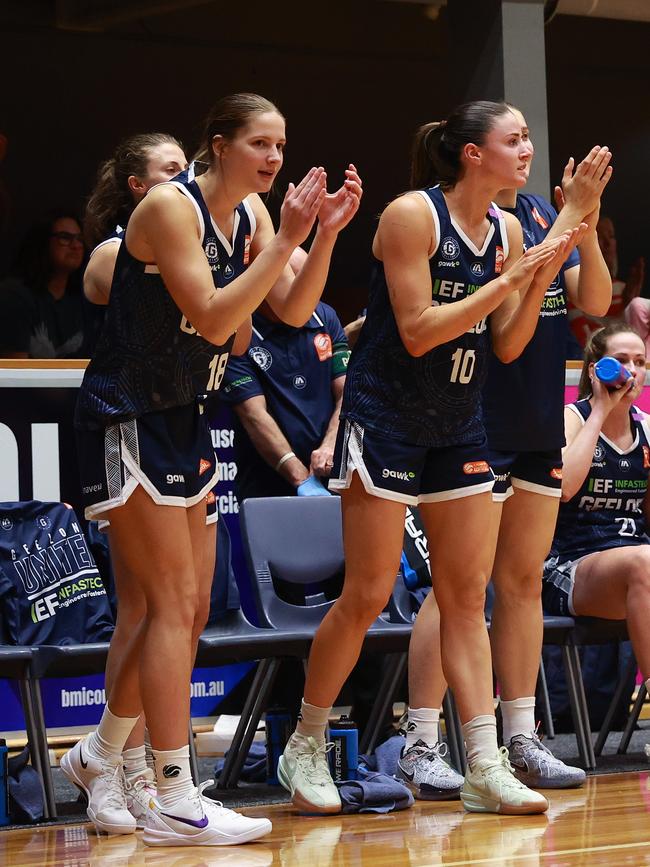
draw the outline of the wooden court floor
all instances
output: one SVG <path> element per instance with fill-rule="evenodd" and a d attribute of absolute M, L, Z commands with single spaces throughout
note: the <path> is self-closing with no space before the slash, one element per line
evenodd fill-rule
<path fill-rule="evenodd" d="M 322 818 L 298 816 L 285 805 L 246 809 L 249 815 L 267 815 L 273 820 L 273 833 L 259 842 L 240 847 L 156 849 L 144 846 L 140 834 L 124 837 L 98 837 L 90 825 L 66 825 L 0 832 L 0 865 L 10 867 L 127 867 L 133 865 L 173 865 L 177 867 L 271 867 L 345 867 L 351 865 L 430 867 L 462 865 L 493 865 L 497 867 L 595 867 L 599 865 L 650 865 L 650 772 L 591 776 L 583 789 L 551 793 L 551 809 L 545 816 L 519 817 L 465 814 L 459 802 L 439 804 L 419 802 L 409 811 L 382 815 L 363 815 Z"/>

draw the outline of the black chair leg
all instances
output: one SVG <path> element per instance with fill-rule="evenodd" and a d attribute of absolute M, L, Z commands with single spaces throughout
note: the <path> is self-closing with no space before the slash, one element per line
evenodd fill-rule
<path fill-rule="evenodd" d="M 192 777 L 195 785 L 198 786 L 200 781 L 197 755 L 191 716 L 189 722 L 188 741 L 189 745 L 190 767 Z"/>
<path fill-rule="evenodd" d="M 587 770 L 593 770 L 596 764 L 592 746 L 588 711 L 582 678 L 580 663 L 577 647 L 570 645 L 563 645 L 562 649 L 565 666 L 565 671 L 572 714 L 580 756 Z"/>
<path fill-rule="evenodd" d="M 218 780 L 218 787 L 226 789 L 236 788 L 240 774 L 251 746 L 257 727 L 279 668 L 281 660 L 277 659 L 264 659 L 259 662 L 253 681 L 250 688 L 234 738 L 225 760 L 224 765 Z"/>
<path fill-rule="evenodd" d="M 392 706 L 396 694 L 406 672 L 408 657 L 406 653 L 397 653 L 386 656 L 385 671 L 378 692 L 377 698 L 373 704 L 368 720 L 360 741 L 359 752 L 367 755 L 373 752 L 377 744 L 387 712 Z"/>
<path fill-rule="evenodd" d="M 628 718 L 617 752 L 619 754 L 623 754 L 627 752 L 628 746 L 641 711 L 646 695 L 646 689 L 645 684 L 641 684 L 639 688 L 637 698 Z"/>
<path fill-rule="evenodd" d="M 50 811 L 46 789 L 45 776 L 42 760 L 41 750 L 32 694 L 29 679 L 19 680 L 20 694 L 25 717 L 26 731 L 31 763 L 39 776 L 43 793 L 44 813 L 44 818 L 50 818 Z"/>
<path fill-rule="evenodd" d="M 34 678 L 31 682 L 32 690 L 32 699 L 37 732 L 38 743 L 41 759 L 46 806 L 49 814 L 49 818 L 56 818 L 58 814 L 56 804 L 52 774 L 49 756 L 49 752 L 40 685 L 39 680 Z"/>
<path fill-rule="evenodd" d="M 596 756 L 600 756 L 612 727 L 612 722 L 623 696 L 624 691 L 630 679 L 635 674 L 637 667 L 636 659 L 632 656 L 623 675 L 619 680 L 614 694 L 611 700 L 596 740 L 594 746 L 594 752 Z"/>
<path fill-rule="evenodd" d="M 555 739 L 555 733 L 548 689 L 543 660 L 540 658 L 540 666 L 538 674 L 536 694 L 541 710 L 542 718 L 545 734 L 547 739 Z"/>
<path fill-rule="evenodd" d="M 466 770 L 466 756 L 462 728 L 453 696 L 452 692 L 448 688 L 443 699 L 443 711 L 445 720 L 447 740 L 450 758 L 453 764 L 458 771 L 464 774 Z"/>

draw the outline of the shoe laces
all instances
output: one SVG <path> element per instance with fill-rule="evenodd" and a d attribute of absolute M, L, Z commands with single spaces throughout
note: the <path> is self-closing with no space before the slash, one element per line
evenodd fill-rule
<path fill-rule="evenodd" d="M 312 737 L 306 738 L 306 748 L 300 750 L 295 752 L 294 756 L 301 770 L 308 778 L 311 784 L 315 784 L 324 785 L 332 782 L 327 759 L 327 755 L 334 746 L 334 742 L 327 742 L 319 743 Z"/>
<path fill-rule="evenodd" d="M 102 763 L 101 776 L 106 786 L 105 794 L 106 802 L 109 806 L 121 809 L 126 809 L 126 798 L 125 779 L 122 764 L 119 762 L 115 765 L 107 763 Z"/>

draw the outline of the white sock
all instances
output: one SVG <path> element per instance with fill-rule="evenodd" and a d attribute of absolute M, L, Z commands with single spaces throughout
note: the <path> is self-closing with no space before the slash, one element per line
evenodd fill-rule
<path fill-rule="evenodd" d="M 467 753 L 467 758 L 470 769 L 474 768 L 477 762 L 485 760 L 495 760 L 498 756 L 498 750 L 495 715 L 490 714 L 476 716 L 462 727 Z"/>
<path fill-rule="evenodd" d="M 170 809 L 186 796 L 192 793 L 195 789 L 190 770 L 189 745 L 184 746 L 174 750 L 153 750 L 156 774 L 157 798 L 163 809 Z"/>
<path fill-rule="evenodd" d="M 406 742 L 405 751 L 411 747 L 419 740 L 424 741 L 428 746 L 433 747 L 438 743 L 439 737 L 439 728 L 440 708 L 413 708 L 409 707 L 406 731 Z"/>
<path fill-rule="evenodd" d="M 304 737 L 312 737 L 319 741 L 324 741 L 325 737 L 325 730 L 328 724 L 330 714 L 332 709 L 331 707 L 325 708 L 314 706 L 306 702 L 303 697 L 301 704 L 301 708 L 298 718 L 296 733 Z"/>
<path fill-rule="evenodd" d="M 139 778 L 144 778 L 153 782 L 154 776 L 148 767 L 146 760 L 146 750 L 144 744 L 134 748 L 123 750 L 122 754 L 125 776 L 128 783 L 132 783 Z"/>
<path fill-rule="evenodd" d="M 89 752 L 97 758 L 113 762 L 120 757 L 125 744 L 131 732 L 138 721 L 139 717 L 131 718 L 124 718 L 115 716 L 106 705 L 100 722 L 96 730 L 90 734 L 86 742 L 86 746 Z"/>
<path fill-rule="evenodd" d="M 524 735 L 531 738 L 535 731 L 535 696 L 528 696 L 506 701 L 500 699 L 500 704 L 503 723 L 503 744 L 508 746 L 512 738 L 517 735 Z"/>

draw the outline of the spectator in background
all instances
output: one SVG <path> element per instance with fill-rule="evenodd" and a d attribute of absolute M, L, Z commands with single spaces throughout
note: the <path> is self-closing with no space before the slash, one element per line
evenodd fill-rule
<path fill-rule="evenodd" d="M 601 216 L 597 224 L 598 242 L 612 280 L 612 301 L 605 317 L 596 317 L 587 314 L 570 305 L 569 314 L 571 329 L 581 347 L 585 347 L 590 337 L 595 331 L 614 320 L 623 318 L 636 329 L 647 342 L 645 346 L 650 346 L 650 300 L 639 297 L 642 290 L 645 276 L 645 259 L 639 256 L 629 268 L 627 282 L 618 277 L 618 260 L 617 241 L 613 221 L 609 216 Z"/>
<path fill-rule="evenodd" d="M 9 277 L 0 287 L 0 353 L 6 357 L 57 358 L 79 357 L 83 339 L 83 325 L 81 279 L 84 256 L 84 245 L 80 221 L 71 212 L 59 210 L 34 225 L 29 231 L 20 248 Z"/>
<path fill-rule="evenodd" d="M 327 304 L 319 303 L 311 318 L 300 329 L 281 322 L 265 301 L 253 315 L 253 336 L 247 355 L 230 358 L 219 397 L 232 407 L 235 415 L 235 443 L 237 466 L 237 492 L 240 500 L 252 497 L 294 495 L 331 495 L 322 482 L 330 473 L 349 352 L 346 336 L 334 310 Z M 308 254 L 298 247 L 291 256 L 290 265 L 296 275 L 302 267 Z"/>

